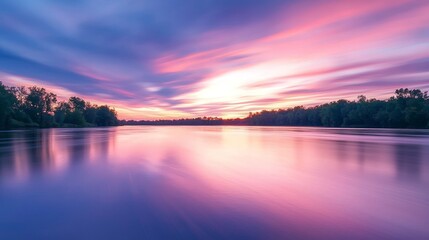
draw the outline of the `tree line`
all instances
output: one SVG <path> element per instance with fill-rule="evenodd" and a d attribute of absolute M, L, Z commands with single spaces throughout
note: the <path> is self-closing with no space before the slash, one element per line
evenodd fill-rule
<path fill-rule="evenodd" d="M 224 119 L 216 117 L 199 117 L 195 118 L 187 118 L 168 120 L 141 120 L 135 121 L 137 120 L 124 120 L 120 121 L 120 125 L 190 125 L 188 126 L 196 125 L 194 126 L 201 125 L 247 125 L 246 120 L 241 118 L 231 119 Z"/>
<path fill-rule="evenodd" d="M 118 121 L 116 110 L 106 105 L 97 106 L 78 97 L 71 97 L 66 101 L 57 101 L 57 96 L 43 88 L 35 86 L 29 87 L 10 87 L 3 85 L 0 80 L 0 129 L 8 129 L 32 127 L 40 127 L 44 128 L 53 127 L 87 127 L 125 125 L 243 125 L 266 126 L 309 126 L 332 127 L 358 127 L 381 128 L 429 128 L 429 101 L 428 92 L 424 92 L 419 89 L 400 88 L 396 90 L 393 96 L 385 100 L 369 99 L 362 95 L 358 97 L 356 101 L 351 101 L 342 99 L 313 107 L 296 106 L 292 108 L 273 110 L 265 110 L 250 114 L 245 118 L 225 119 L 214 117 L 204 117 L 169 120 L 140 121 L 128 120 Z"/>
<path fill-rule="evenodd" d="M 342 99 L 313 107 L 307 107 L 299 106 L 291 108 L 274 110 L 269 111 L 265 110 L 255 113 L 249 113 L 248 117 L 244 118 L 231 119 L 213 118 L 208 117 L 187 119 L 167 120 L 143 121 L 122 121 L 121 124 L 130 125 L 243 125 L 266 126 L 303 126 L 336 127 L 401 128 L 429 128 L 429 100 L 428 93 L 417 89 L 400 88 L 396 90 L 394 95 L 387 100 L 367 99 L 364 95 L 358 96 L 356 101 L 350 101 Z"/>
<path fill-rule="evenodd" d="M 35 86 L 29 87 L 11 87 L 5 86 L 0 80 L 0 129 L 9 129 L 33 127 L 33 128 L 66 127 L 85 127 L 108 126 L 118 125 L 117 113 L 114 109 L 106 105 L 97 106 L 78 97 L 71 97 L 66 101 L 58 101 L 56 94 L 47 91 L 43 88 Z"/>

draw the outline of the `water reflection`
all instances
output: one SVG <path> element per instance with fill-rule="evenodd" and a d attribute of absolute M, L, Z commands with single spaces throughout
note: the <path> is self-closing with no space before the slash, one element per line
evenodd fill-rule
<path fill-rule="evenodd" d="M 403 144 L 399 144 L 395 146 L 395 157 L 397 172 L 398 179 L 403 180 L 414 180 L 419 181 L 422 169 L 422 160 L 423 156 L 421 156 L 421 145 Z"/>
<path fill-rule="evenodd" d="M 425 157 L 429 152 L 429 132 L 416 130 L 408 131 L 400 130 L 242 127 L 121 127 L 89 129 L 54 129 L 0 132 L 0 239 L 44 239 L 48 238 L 67 239 L 304 239 L 312 238 L 333 239 L 387 238 L 392 239 L 424 239 L 429 237 L 427 221 L 429 214 L 429 162 Z"/>
<path fill-rule="evenodd" d="M 105 160 L 108 152 L 109 144 L 114 142 L 114 129 L 95 129 L 91 130 L 85 129 L 78 129 L 74 130 L 64 129 L 42 129 L 44 130 L 12 131 L 6 131 L 0 132 L 0 137 L 1 141 L 0 148 L 0 181 L 18 181 L 29 178 L 32 175 L 53 173 L 59 171 L 66 170 L 74 165 L 84 164 L 89 162 Z"/>

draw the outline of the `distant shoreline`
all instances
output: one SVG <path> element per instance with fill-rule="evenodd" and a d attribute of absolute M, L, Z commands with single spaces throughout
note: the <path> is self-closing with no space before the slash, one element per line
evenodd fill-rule
<path fill-rule="evenodd" d="M 315 126 L 311 126 L 289 125 L 253 125 L 223 124 L 213 125 L 215 124 L 205 125 L 175 124 L 162 124 L 164 125 L 158 124 L 124 124 L 126 125 L 111 126 L 109 127 L 114 127 L 135 126 L 160 126 L 158 127 L 167 126 L 174 126 L 195 127 L 220 126 L 224 126 L 251 127 L 283 127 L 310 128 L 316 128 L 337 129 L 384 129 L 389 130 L 387 129 L 398 130 L 429 130 L 429 128 L 402 128 L 380 127 L 349 127 L 351 126 L 345 127 L 337 127 Z M 99 127 L 93 127 L 96 128 L 101 128 Z M 74 128 L 70 128 L 68 129 L 72 129 Z"/>
<path fill-rule="evenodd" d="M 119 121 L 119 125 L 178 125 L 195 126 L 199 125 L 204 126 L 214 125 L 251 126 L 286 126 L 352 128 L 381 128 L 404 129 L 429 129 L 429 100 L 428 93 L 417 89 L 400 88 L 395 91 L 395 95 L 386 100 L 368 99 L 364 95 L 358 96 L 357 101 L 340 100 L 308 108 L 302 106 L 298 106 L 293 108 L 273 110 L 265 110 L 255 113 L 251 113 L 245 118 L 225 119 L 214 117 L 203 117 L 183 119 L 165 120 L 142 120 L 138 121 L 132 120 L 125 120 Z"/>
<path fill-rule="evenodd" d="M 298 106 L 286 109 L 270 110 L 264 110 L 254 113 L 250 112 L 248 116 L 244 118 L 224 119 L 216 117 L 204 117 L 167 120 L 118 120 L 116 110 L 106 105 L 94 105 L 78 97 L 70 97 L 68 101 L 57 102 L 56 95 L 36 86 L 28 88 L 22 87 L 6 87 L 0 81 L 0 129 L 67 128 L 101 127 L 122 125 L 201 126 L 222 125 L 229 126 L 278 126 L 311 127 L 358 128 L 424 129 L 429 129 L 429 99 L 428 92 L 417 89 L 400 88 L 395 91 L 393 96 L 386 100 L 368 99 L 362 95 L 358 96 L 357 100 L 351 101 L 342 99 L 313 107 Z"/>
<path fill-rule="evenodd" d="M 391 128 L 369 127 L 335 127 L 313 126 L 284 126 L 262 125 L 225 125 L 227 124 L 221 125 L 163 125 L 147 124 L 142 125 L 123 125 L 107 126 L 85 127 L 60 127 L 38 128 L 26 128 L 4 129 L 0 129 L 0 133 L 16 131 L 39 130 L 66 129 L 72 130 L 85 129 L 102 129 L 106 128 L 127 127 L 140 127 L 144 126 L 157 127 L 223 127 L 221 126 L 230 127 L 258 127 L 281 128 L 306 128 L 325 129 L 354 130 L 398 130 L 411 131 L 413 130 L 422 131 L 422 130 L 429 133 L 429 128 Z"/>

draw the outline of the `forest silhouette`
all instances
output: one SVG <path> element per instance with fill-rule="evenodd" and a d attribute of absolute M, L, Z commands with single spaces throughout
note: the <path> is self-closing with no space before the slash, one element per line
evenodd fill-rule
<path fill-rule="evenodd" d="M 114 109 L 106 105 L 98 106 L 84 100 L 78 97 L 70 97 L 68 101 L 57 101 L 57 95 L 47 91 L 43 88 L 34 86 L 28 88 L 22 87 L 7 87 L 0 82 L 0 129 L 33 128 L 68 127 L 85 127 L 108 126 L 113 126 L 118 125 L 117 113 Z"/>
<path fill-rule="evenodd" d="M 312 107 L 297 106 L 292 108 L 273 110 L 265 110 L 249 114 L 246 118 L 224 119 L 216 117 L 204 117 L 169 120 L 143 120 L 139 121 L 131 120 L 118 120 L 116 111 L 108 105 L 94 105 L 78 97 L 70 97 L 68 101 L 57 101 L 57 96 L 43 88 L 35 86 L 27 88 L 23 87 L 7 87 L 0 82 L 0 129 L 66 127 L 87 127 L 129 125 L 242 125 L 265 126 L 295 126 L 377 128 L 429 128 L 429 94 L 418 89 L 401 88 L 396 90 L 393 96 L 386 100 L 368 99 L 362 95 L 358 96 L 357 100 L 351 101 L 342 99 L 328 103 Z"/>

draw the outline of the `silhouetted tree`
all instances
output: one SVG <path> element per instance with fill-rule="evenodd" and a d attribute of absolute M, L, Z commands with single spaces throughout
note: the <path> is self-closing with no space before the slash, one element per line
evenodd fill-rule
<path fill-rule="evenodd" d="M 98 107 L 95 120 L 97 125 L 100 126 L 108 126 L 117 125 L 117 114 L 115 110 L 106 105 Z"/>
<path fill-rule="evenodd" d="M 56 109 L 55 107 L 55 112 L 54 117 L 55 115 L 55 120 L 60 126 L 64 124 L 65 120 L 67 115 L 70 114 L 72 108 L 68 102 L 62 101 L 58 103 Z"/>
<path fill-rule="evenodd" d="M 87 123 L 89 123 L 91 125 L 96 125 L 96 120 L 97 116 L 98 106 L 96 105 L 91 105 L 91 103 L 87 102 L 85 108 L 84 113 L 84 117 Z"/>
<path fill-rule="evenodd" d="M 49 127 L 53 125 L 54 121 L 52 114 L 54 110 L 54 105 L 57 100 L 55 94 L 48 92 L 43 88 L 35 86 L 29 88 L 29 92 L 25 99 L 25 110 L 32 120 L 34 122 L 38 124 L 42 127 Z"/>
<path fill-rule="evenodd" d="M 86 123 L 83 115 L 82 112 L 78 111 L 73 111 L 68 113 L 67 113 L 64 120 L 64 123 L 71 124 L 70 126 L 74 126 L 81 127 L 86 126 Z"/>
<path fill-rule="evenodd" d="M 13 113 L 13 108 L 14 104 L 16 104 L 17 100 L 11 91 L 9 91 L 0 81 L 0 129 L 4 129 L 4 128 L 8 127 L 9 122 L 11 117 Z"/>
<path fill-rule="evenodd" d="M 82 114 L 85 109 L 85 102 L 83 99 L 74 96 L 69 98 L 69 103 L 73 111 L 80 111 Z"/>

